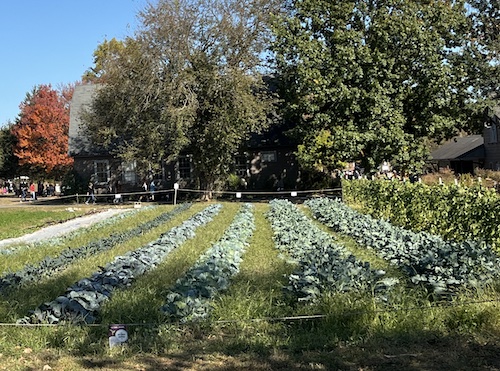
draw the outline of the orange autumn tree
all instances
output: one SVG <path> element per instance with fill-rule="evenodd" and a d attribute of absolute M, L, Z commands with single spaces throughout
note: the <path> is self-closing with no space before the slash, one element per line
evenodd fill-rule
<path fill-rule="evenodd" d="M 63 88 L 59 91 L 54 90 L 50 85 L 41 85 L 34 88 L 32 92 L 27 94 L 25 101 L 20 106 L 21 113 L 12 128 L 12 133 L 15 137 L 17 142 L 14 147 L 14 155 L 19 159 L 19 165 L 23 166 L 32 174 L 41 175 L 58 176 L 63 174 L 72 165 L 73 160 L 68 154 L 69 106 L 74 89 L 72 85 Z"/>

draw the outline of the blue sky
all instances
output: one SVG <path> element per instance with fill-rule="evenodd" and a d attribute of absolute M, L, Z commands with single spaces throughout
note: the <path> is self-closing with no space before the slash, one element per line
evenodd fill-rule
<path fill-rule="evenodd" d="M 110 40 L 114 37 L 120 40 L 127 36 L 132 36 L 138 24 L 137 13 L 146 6 L 148 0 L 1 0 L 0 5 L 0 44 L 2 52 L 0 58 L 0 126 L 15 120 L 19 112 L 19 106 L 24 100 L 27 93 L 32 91 L 33 87 L 43 84 L 51 84 L 53 88 L 78 81 L 86 70 L 93 65 L 93 53 L 99 44 L 106 39 Z"/>

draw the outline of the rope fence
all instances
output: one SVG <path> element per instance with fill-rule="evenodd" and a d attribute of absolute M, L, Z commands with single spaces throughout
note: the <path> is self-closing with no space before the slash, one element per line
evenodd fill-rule
<path fill-rule="evenodd" d="M 229 201 L 263 201 L 275 198 L 286 198 L 299 201 L 307 198 L 321 196 L 337 197 L 342 198 L 342 188 L 335 188 L 308 190 L 259 191 L 227 191 L 217 190 L 211 191 L 186 188 L 159 190 L 153 192 L 149 191 L 128 192 L 118 193 L 98 193 L 94 194 L 97 203 L 112 203 L 137 202 L 148 201 L 166 203 L 175 203 L 187 199 L 192 200 L 197 198 L 201 199 L 207 196 L 213 200 L 221 199 Z M 91 196 L 84 194 L 77 194 L 43 197 L 39 197 L 36 201 L 29 200 L 20 203 L 23 204 L 29 203 L 32 204 L 69 203 L 73 202 L 78 204 L 86 202 Z"/>
<path fill-rule="evenodd" d="M 422 311 L 430 311 L 438 309 L 451 309 L 473 305 L 486 304 L 495 304 L 500 303 L 500 298 L 484 300 L 456 303 L 451 303 L 422 306 L 399 308 L 390 308 L 375 310 L 355 310 L 351 313 L 362 314 L 372 313 L 375 314 L 381 314 L 399 312 Z M 289 316 L 281 317 L 271 317 L 240 319 L 216 320 L 212 323 L 219 324 L 234 324 L 241 323 L 264 322 L 291 322 L 307 320 L 321 320 L 330 316 L 327 314 L 318 314 L 314 315 Z M 71 327 L 75 326 L 82 327 L 104 327 L 108 328 L 111 324 L 67 324 L 48 324 L 46 323 L 38 324 L 0 323 L 0 327 L 25 327 L 29 328 L 44 327 Z M 189 326 L 188 323 L 177 322 L 173 323 L 166 322 L 164 323 L 119 323 L 128 327 L 158 327 L 162 325 L 173 324 L 180 326 Z"/>

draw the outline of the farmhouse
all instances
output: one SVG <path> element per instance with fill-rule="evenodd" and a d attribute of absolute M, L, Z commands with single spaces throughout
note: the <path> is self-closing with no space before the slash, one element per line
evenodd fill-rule
<path fill-rule="evenodd" d="M 89 84 L 75 87 L 70 109 L 69 148 L 69 155 L 74 158 L 74 170 L 83 183 L 92 178 L 97 188 L 97 193 L 118 193 L 141 190 L 141 186 L 145 179 L 141 179 L 137 173 L 134 162 L 123 162 L 109 153 L 109 151 L 91 142 L 86 134 L 82 119 L 82 114 L 89 106 L 98 88 L 98 85 Z M 297 145 L 284 135 L 282 130 L 277 127 L 272 127 L 263 134 L 254 134 L 238 154 L 234 154 L 233 173 L 241 179 L 240 189 L 245 189 L 259 191 L 271 191 L 280 188 L 293 189 L 297 188 L 298 166 L 294 154 Z M 189 153 L 184 153 L 171 163 L 162 163 L 161 170 L 158 174 L 150 174 L 148 181 L 153 180 L 158 184 L 159 189 L 171 189 L 176 182 L 183 188 L 189 188 L 194 187 L 193 170 L 193 164 Z"/>
<path fill-rule="evenodd" d="M 473 173 L 475 168 L 483 168 L 485 156 L 484 139 L 482 135 L 468 135 L 470 136 L 455 137 L 441 145 L 431 153 L 429 162 L 434 166 L 434 170 L 449 168 L 456 174 L 469 173 Z"/>
<path fill-rule="evenodd" d="M 429 162 L 435 171 L 444 168 L 448 168 L 452 170 L 457 174 L 468 173 L 473 173 L 476 168 L 481 168 L 495 170 L 500 170 L 500 139 L 499 135 L 500 127 L 500 107 L 486 110 L 484 116 L 484 126 L 482 135 L 457 136 L 439 146 L 430 155 Z"/>

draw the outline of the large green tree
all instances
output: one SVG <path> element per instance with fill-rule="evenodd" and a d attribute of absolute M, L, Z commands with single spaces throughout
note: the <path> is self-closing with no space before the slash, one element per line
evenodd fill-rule
<path fill-rule="evenodd" d="M 0 178 L 11 178 L 19 174 L 16 174 L 17 167 L 18 163 L 18 159 L 14 154 L 14 148 L 16 140 L 12 132 L 13 123 L 9 122 L 0 128 Z"/>
<path fill-rule="evenodd" d="M 125 46 L 125 42 L 113 38 L 110 40 L 104 40 L 93 53 L 93 57 L 94 65 L 86 71 L 82 77 L 82 83 L 105 83 L 106 79 L 106 71 L 110 68 L 107 66 L 124 53 Z"/>
<path fill-rule="evenodd" d="M 473 87 L 473 91 L 476 96 L 480 107 L 485 107 L 500 106 L 500 2 L 487 0 L 471 0 L 468 2 L 469 8 L 469 17 L 471 24 L 471 31 L 468 42 L 465 47 L 467 59 L 464 67 L 468 72 L 470 79 L 474 79 Z"/>
<path fill-rule="evenodd" d="M 297 123 L 295 134 L 303 139 L 298 152 L 301 163 L 305 166 L 329 173 L 350 161 L 358 161 L 368 170 L 376 169 L 382 161 L 387 160 L 399 165 L 403 170 L 414 171 L 421 166 L 428 152 L 429 140 L 439 140 L 453 134 L 455 130 L 469 127 L 470 113 L 465 109 L 470 99 L 468 88 L 470 83 L 464 65 L 462 55 L 470 30 L 465 4 L 461 1 L 437 0 L 355 0 L 339 1 L 317 0 L 290 0 L 274 23 L 276 63 L 281 85 L 280 91 L 286 103 L 286 118 Z"/>
<path fill-rule="evenodd" d="M 191 154 L 199 184 L 204 189 L 213 190 L 228 173 L 234 154 L 249 134 L 266 127 L 272 102 L 261 76 L 262 53 L 266 46 L 266 28 L 272 2 L 261 0 L 187 0 L 171 1 L 161 0 L 156 4 L 147 6 L 139 15 L 143 26 L 134 36 L 125 40 L 123 49 L 113 48 L 113 58 L 99 65 L 104 67 L 105 84 L 99 89 L 93 104 L 85 117 L 89 133 L 95 142 L 106 146 L 123 159 L 136 160 L 139 167 L 144 172 L 159 164 L 161 160 L 172 161 L 183 151 Z"/>

